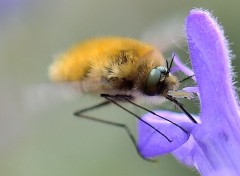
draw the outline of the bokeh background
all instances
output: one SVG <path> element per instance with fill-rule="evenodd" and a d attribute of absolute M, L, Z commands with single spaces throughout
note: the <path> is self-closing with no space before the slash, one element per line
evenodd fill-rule
<path fill-rule="evenodd" d="M 240 40 L 239 33 L 240 29 L 239 14 L 240 1 L 219 1 L 215 0 L 202 2 L 196 2 L 184 0 L 180 1 L 154 0 L 123 0 L 119 1 L 109 0 L 100 1 L 96 0 L 0 0 L 0 110 L 0 175 L 9 176 L 42 176 L 53 175 L 64 176 L 89 175 L 93 176 L 108 175 L 120 176 L 135 175 L 141 176 L 148 175 L 178 175 L 186 176 L 198 175 L 195 170 L 182 165 L 170 155 L 159 157 L 159 162 L 155 164 L 144 161 L 139 157 L 129 139 L 123 130 L 73 117 L 72 112 L 95 103 L 101 99 L 88 96 L 77 96 L 70 101 L 60 101 L 52 96 L 45 100 L 46 103 L 38 104 L 39 96 L 31 93 L 31 107 L 26 96 L 26 92 L 34 90 L 43 84 L 48 84 L 47 70 L 54 56 L 64 51 L 73 44 L 87 38 L 98 36 L 120 35 L 147 40 L 170 46 L 174 44 L 164 55 L 169 58 L 171 51 L 177 52 L 185 62 L 189 62 L 185 42 L 179 45 L 173 41 L 175 37 L 183 36 L 184 19 L 192 8 L 203 8 L 212 11 L 221 23 L 230 42 L 232 50 L 236 57 L 233 61 L 235 72 L 239 71 L 240 66 L 238 61 Z M 128 124 L 136 136 L 136 123 L 133 117 L 113 106 L 90 113 L 96 116 Z M 197 112 L 197 102 L 193 108 L 185 102 L 185 106 L 192 112 Z M 165 108 L 175 110 L 168 102 L 166 106 L 154 108 Z M 173 37 L 168 40 L 164 39 L 164 35 Z M 235 74 L 237 82 L 239 73 Z M 174 32 L 179 31 L 174 37 Z M 135 111 L 134 107 L 130 107 Z"/>

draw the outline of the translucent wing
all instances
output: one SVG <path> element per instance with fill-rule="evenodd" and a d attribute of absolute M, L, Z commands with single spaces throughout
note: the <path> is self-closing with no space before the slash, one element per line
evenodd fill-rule
<path fill-rule="evenodd" d="M 26 88 L 25 89 L 23 93 L 23 97 L 24 103 L 27 109 L 28 110 L 32 111 L 41 110 L 45 108 L 48 108 L 53 106 L 64 102 L 73 100 L 77 97 L 81 96 L 84 93 L 94 89 L 99 82 L 97 83 L 93 81 L 80 81 L 78 82 L 73 82 L 57 83 L 53 83 L 37 85 L 33 85 Z"/>
<path fill-rule="evenodd" d="M 184 17 L 178 16 L 174 16 L 155 23 L 155 24 L 146 29 L 146 32 L 143 33 L 141 39 L 142 37 L 142 40 L 148 43 L 150 43 L 154 45 L 158 48 L 163 52 L 165 52 L 169 50 L 174 47 L 180 48 L 181 49 L 185 41 L 184 28 L 183 29 L 184 20 L 183 22 Z"/>

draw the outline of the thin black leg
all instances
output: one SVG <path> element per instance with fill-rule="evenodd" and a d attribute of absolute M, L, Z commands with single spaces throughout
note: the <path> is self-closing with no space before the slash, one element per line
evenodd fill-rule
<path fill-rule="evenodd" d="M 104 101 L 100 103 L 87 108 L 82 109 L 78 111 L 74 112 L 74 116 L 79 116 L 79 118 L 81 114 L 86 112 L 92 110 L 105 106 L 111 103 L 110 101 Z"/>
<path fill-rule="evenodd" d="M 147 161 L 153 162 L 157 161 L 155 160 L 146 158 L 142 156 L 137 146 L 136 140 L 135 139 L 129 128 L 126 124 L 114 122 L 101 119 L 100 119 L 93 117 L 82 114 L 88 111 L 102 107 L 107 105 L 111 103 L 111 101 L 107 101 L 109 100 L 102 102 L 98 104 L 81 110 L 74 113 L 74 116 L 80 117 L 85 119 L 90 120 L 104 124 L 113 126 L 122 128 L 123 129 L 124 129 L 132 142 L 137 152 L 140 157 Z"/>
<path fill-rule="evenodd" d="M 181 83 L 195 76 L 196 75 L 190 75 L 192 76 L 188 76 L 179 81 L 179 83 Z"/>
<path fill-rule="evenodd" d="M 135 103 L 128 99 L 129 98 L 124 97 L 122 98 L 131 104 L 133 104 L 133 105 L 138 107 L 156 116 L 161 118 L 162 119 L 163 119 L 173 124 L 178 127 L 186 133 L 188 133 L 184 128 L 172 121 L 162 116 L 161 116 L 150 110 Z"/>
<path fill-rule="evenodd" d="M 170 96 L 168 96 L 165 98 L 176 104 L 188 117 L 192 122 L 197 124 L 197 122 L 192 116 L 183 106 L 178 100 Z"/>
<path fill-rule="evenodd" d="M 118 103 L 114 100 L 112 100 L 117 98 L 118 100 L 122 100 L 117 97 L 125 96 L 123 95 L 115 95 L 101 94 L 101 97 L 103 97 L 110 101 L 125 111 L 131 114 L 136 118 L 144 123 L 153 129 L 160 134 L 170 142 L 171 142 L 173 141 L 166 136 L 166 135 L 161 132 L 156 128 L 147 122 L 145 121 L 140 117 L 134 113 L 124 107 Z"/>

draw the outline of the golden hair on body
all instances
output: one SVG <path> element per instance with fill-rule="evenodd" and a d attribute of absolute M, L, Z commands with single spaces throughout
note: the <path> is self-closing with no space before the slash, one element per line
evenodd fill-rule
<path fill-rule="evenodd" d="M 125 95 L 129 96 L 133 99 L 144 98 L 151 99 L 154 97 L 166 97 L 169 90 L 174 91 L 178 88 L 178 82 L 177 78 L 169 73 L 169 69 L 166 65 L 166 61 L 158 50 L 153 46 L 133 39 L 118 37 L 110 37 L 108 38 L 101 38 L 88 40 L 75 46 L 59 57 L 51 66 L 49 70 L 50 79 L 57 82 L 75 82 L 79 83 L 79 91 L 94 93 L 100 93 L 112 95 Z"/>

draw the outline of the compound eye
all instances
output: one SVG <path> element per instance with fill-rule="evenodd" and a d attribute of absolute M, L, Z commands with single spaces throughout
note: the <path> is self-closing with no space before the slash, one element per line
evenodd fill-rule
<path fill-rule="evenodd" d="M 167 74 L 167 68 L 162 66 L 159 66 L 155 68 L 158 69 L 161 73 L 166 74 Z"/>
<path fill-rule="evenodd" d="M 167 73 L 167 69 L 164 67 L 160 66 L 155 68 L 154 68 L 149 72 L 145 85 L 145 93 L 150 96 L 153 96 L 158 94 L 158 84 L 164 80 Z"/>
<path fill-rule="evenodd" d="M 161 76 L 161 72 L 156 68 L 155 68 L 151 70 L 148 75 L 145 85 L 145 93 L 148 95 L 152 96 L 156 94 L 157 92 L 157 85 Z"/>
<path fill-rule="evenodd" d="M 160 66 L 155 69 L 157 69 L 161 72 L 160 79 L 159 79 L 161 83 L 163 80 L 164 80 L 167 74 L 167 68 L 162 66 Z"/>

